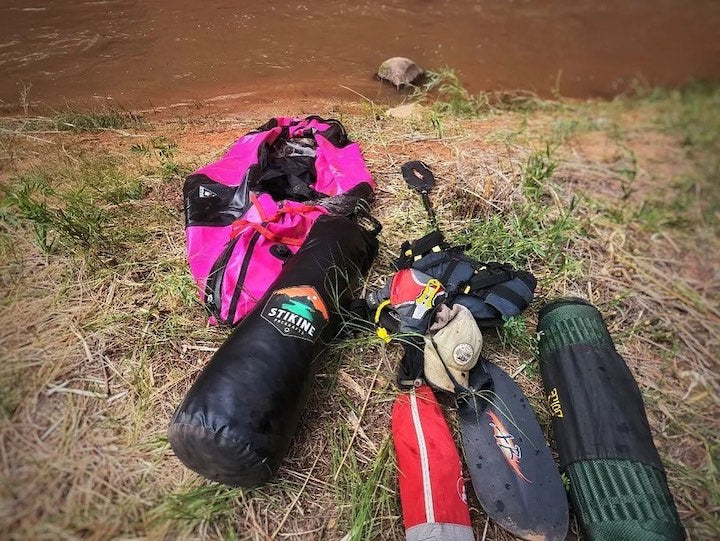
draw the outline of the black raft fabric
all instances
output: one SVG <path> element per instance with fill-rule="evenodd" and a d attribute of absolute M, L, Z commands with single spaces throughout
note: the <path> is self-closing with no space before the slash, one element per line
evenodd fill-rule
<path fill-rule="evenodd" d="M 251 204 L 249 197 L 247 182 L 237 186 L 227 186 L 211 179 L 203 174 L 192 174 L 187 179 L 183 187 L 183 191 L 186 226 L 228 226 L 243 216 Z"/>
<path fill-rule="evenodd" d="M 176 455 L 187 467 L 208 478 L 228 485 L 250 487 L 268 481 L 286 454 L 295 431 L 312 381 L 313 361 L 327 341 L 336 335 L 340 323 L 337 308 L 352 297 L 351 287 L 355 278 L 366 272 L 377 251 L 377 240 L 352 220 L 344 217 L 321 217 L 313 226 L 306 241 L 298 253 L 286 263 L 279 277 L 253 311 L 248 314 L 212 358 L 195 382 L 172 418 L 169 429 L 169 440 Z M 321 315 L 315 321 L 318 333 L 311 337 L 306 333 L 284 335 L 289 330 L 272 322 L 270 306 L 293 306 L 294 299 L 277 291 L 305 291 L 310 288 L 317 292 L 329 316 L 329 322 Z M 311 313 L 313 308 L 299 306 L 299 313 Z"/>
<path fill-rule="evenodd" d="M 627 365 L 615 349 L 599 311 L 595 307 L 575 300 L 558 303 L 543 310 L 538 323 L 541 372 L 548 402 L 551 409 L 556 443 L 563 468 L 577 461 L 600 459 L 627 459 L 653 466 L 662 471 L 663 467 L 653 442 L 640 391 Z"/>

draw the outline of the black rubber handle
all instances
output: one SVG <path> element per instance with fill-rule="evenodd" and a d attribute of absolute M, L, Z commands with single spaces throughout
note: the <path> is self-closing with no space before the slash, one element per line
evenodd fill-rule
<path fill-rule="evenodd" d="M 421 195 L 424 206 L 429 216 L 432 227 L 437 229 L 437 222 L 435 213 L 428 195 L 430 191 L 435 185 L 435 179 L 433 174 L 428 165 L 421 161 L 417 160 L 407 162 L 401 166 L 403 178 L 410 187 Z"/>

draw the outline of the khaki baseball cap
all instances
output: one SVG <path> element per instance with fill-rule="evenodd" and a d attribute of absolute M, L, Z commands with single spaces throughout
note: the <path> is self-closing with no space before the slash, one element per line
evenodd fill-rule
<path fill-rule="evenodd" d="M 477 363 L 482 347 L 482 334 L 470 310 L 462 305 L 456 304 L 451 307 L 443 305 L 437 310 L 433 323 L 425 337 L 424 360 L 424 371 L 426 380 L 434 387 L 451 392 L 455 392 L 455 385 L 450 376 L 460 385 L 464 387 L 469 387 L 469 371 Z"/>

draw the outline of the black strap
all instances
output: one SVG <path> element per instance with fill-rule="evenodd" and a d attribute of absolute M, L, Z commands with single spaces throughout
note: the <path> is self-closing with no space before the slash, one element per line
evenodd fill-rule
<path fill-rule="evenodd" d="M 448 285 L 449 280 L 457 267 L 461 262 L 458 258 L 454 257 L 450 257 L 450 260 L 445 270 L 442 275 L 439 279 L 440 283 L 444 286 Z"/>
<path fill-rule="evenodd" d="M 431 251 L 434 247 L 438 247 L 442 250 L 446 250 L 450 247 L 446 242 L 442 233 L 437 230 L 435 230 L 412 242 L 407 241 L 402 244 L 401 249 L 401 254 L 397 261 L 398 268 L 407 268 L 412 267 L 416 256 L 421 256 Z"/>
<path fill-rule="evenodd" d="M 507 300 L 513 304 L 518 308 L 520 312 L 529 305 L 527 301 L 520 295 L 511 289 L 503 285 L 498 285 L 492 289 L 492 293 Z"/>
<path fill-rule="evenodd" d="M 470 279 L 469 284 L 472 292 L 486 289 L 492 286 L 506 282 L 514 278 L 516 274 L 506 266 L 495 263 L 490 263 L 485 265 L 485 269 L 480 270 Z"/>
<path fill-rule="evenodd" d="M 433 275 L 436 274 L 430 270 L 443 264 L 452 257 L 449 251 L 444 250 L 439 253 L 427 253 L 420 259 L 412 261 L 410 266 L 414 269 L 428 274 Z"/>
<path fill-rule="evenodd" d="M 424 348 L 424 339 L 422 335 L 412 335 L 406 337 L 404 347 L 405 349 L 403 357 L 398 367 L 397 383 L 400 388 L 405 389 L 417 386 L 423 382 Z"/>

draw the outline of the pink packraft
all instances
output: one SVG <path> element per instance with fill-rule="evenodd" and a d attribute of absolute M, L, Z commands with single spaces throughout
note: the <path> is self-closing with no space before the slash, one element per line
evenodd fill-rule
<path fill-rule="evenodd" d="M 221 159 L 199 169 L 187 177 L 183 190 L 186 221 L 187 256 L 192 274 L 199 288 L 201 298 L 211 315 L 211 323 L 235 324 L 252 309 L 278 276 L 284 263 L 297 252 L 317 218 L 325 214 L 352 215 L 371 198 L 374 184 L 357 144 L 349 140 L 342 125 L 338 121 L 312 116 L 304 119 L 276 118 L 236 141 Z"/>

